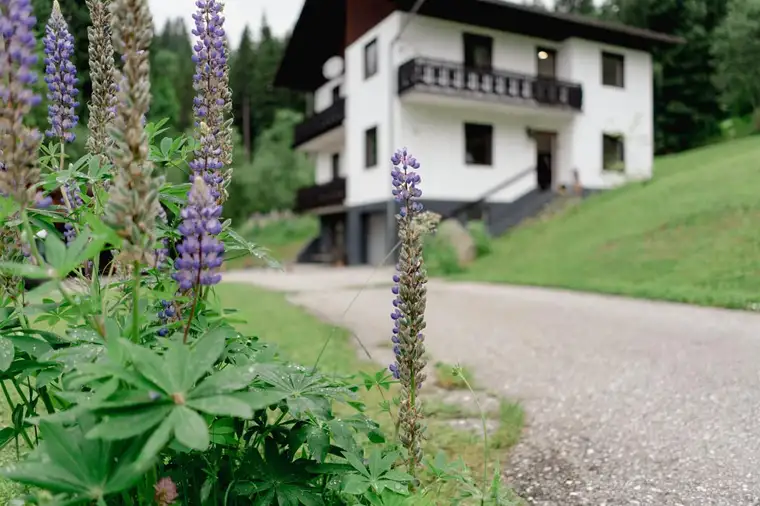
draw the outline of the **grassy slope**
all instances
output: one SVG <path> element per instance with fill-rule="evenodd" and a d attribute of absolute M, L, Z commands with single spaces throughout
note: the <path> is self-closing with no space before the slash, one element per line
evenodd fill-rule
<path fill-rule="evenodd" d="M 260 227 L 253 227 L 248 224 L 244 224 L 239 231 L 246 239 L 266 248 L 273 258 L 284 265 L 293 262 L 300 251 L 315 236 L 319 233 L 319 222 L 312 216 L 301 216 L 276 222 Z M 225 269 L 229 270 L 249 268 L 263 265 L 262 263 L 248 256 L 228 260 L 225 264 Z"/>
<path fill-rule="evenodd" d="M 655 163 L 655 178 L 650 182 L 631 185 L 596 196 L 546 221 L 524 225 L 496 241 L 491 255 L 475 263 L 458 278 L 485 281 L 550 286 L 710 305 L 745 308 L 760 299 L 760 196 L 758 190 L 760 175 L 760 137 L 751 137 L 659 159 Z"/>

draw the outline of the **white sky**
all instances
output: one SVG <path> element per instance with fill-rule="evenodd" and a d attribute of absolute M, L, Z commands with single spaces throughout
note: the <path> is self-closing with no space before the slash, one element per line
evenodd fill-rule
<path fill-rule="evenodd" d="M 225 0 L 226 29 L 233 47 L 237 46 L 246 23 L 250 26 L 256 38 L 260 30 L 262 16 L 266 14 L 268 23 L 274 33 L 278 35 L 283 35 L 293 27 L 302 7 L 303 0 Z M 190 31 L 194 25 L 191 15 L 196 11 L 195 0 L 149 0 L 150 7 L 157 27 L 160 31 L 167 18 L 184 17 Z"/>

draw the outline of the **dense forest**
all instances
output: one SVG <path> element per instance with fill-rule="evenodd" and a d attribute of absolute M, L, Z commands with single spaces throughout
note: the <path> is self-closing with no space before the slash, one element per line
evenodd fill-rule
<path fill-rule="evenodd" d="M 722 123 L 728 118 L 754 118 L 754 124 L 760 127 L 760 114 L 754 114 L 760 107 L 760 79 L 753 74 L 760 66 L 760 0 L 605 0 L 601 4 L 592 0 L 555 0 L 552 8 L 558 11 L 601 18 L 683 37 L 687 42 L 682 45 L 658 48 L 654 53 L 654 75 L 656 149 L 658 153 L 677 152 L 707 143 L 720 136 Z M 306 103 L 302 95 L 273 87 L 272 82 L 288 39 L 273 34 L 264 17 L 259 34 L 246 29 L 239 40 L 229 42 L 233 49 L 230 76 L 233 93 L 234 121 L 238 134 L 234 186 L 231 190 L 231 201 L 226 208 L 232 218 L 291 206 L 296 187 L 310 183 L 313 175 L 306 158 L 290 149 L 293 125 L 301 120 Z M 192 128 L 193 73 L 191 29 L 179 17 L 156 29 L 152 52 L 153 100 L 149 120 L 169 118 L 170 133 L 177 135 Z M 75 61 L 82 85 L 81 117 L 86 118 L 90 90 L 86 30 L 90 20 L 87 8 L 82 0 L 59 0 L 76 40 Z M 38 20 L 38 29 L 42 31 L 51 11 L 51 0 L 33 0 Z M 544 6 L 543 0 L 525 0 L 537 6 Z M 80 137 L 77 149 L 83 150 L 84 139 Z M 44 123 L 44 112 L 36 121 Z"/>

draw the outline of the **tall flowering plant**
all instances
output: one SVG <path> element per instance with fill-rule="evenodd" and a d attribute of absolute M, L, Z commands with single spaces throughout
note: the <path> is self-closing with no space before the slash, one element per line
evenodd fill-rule
<path fill-rule="evenodd" d="M 18 504 L 159 505 L 416 505 L 443 504 L 427 496 L 441 487 L 422 483 L 424 429 L 419 393 L 424 377 L 425 273 L 422 261 L 418 164 L 404 149 L 393 156 L 394 195 L 401 205 L 398 221 L 402 245 L 394 287 L 393 338 L 396 360 L 390 369 L 402 387 L 398 418 L 399 440 L 383 435 L 378 424 L 366 417 L 353 380 L 324 375 L 314 369 L 288 363 L 271 346 L 235 329 L 228 312 L 213 301 L 226 251 L 260 251 L 231 230 L 221 217 L 232 165 L 228 53 L 223 3 L 217 0 L 197 0 L 195 16 L 195 140 L 161 138 L 161 124 L 144 123 L 151 102 L 149 56 L 153 23 L 148 0 L 87 0 L 93 24 L 88 33 L 93 85 L 86 156 L 70 166 L 91 168 L 79 187 L 68 184 L 62 162 L 40 178 L 40 133 L 24 126 L 23 118 L 41 102 L 33 92 L 36 59 L 31 0 L 0 0 L 0 245 L 5 246 L 0 259 L 0 387 L 13 423 L 0 429 L 0 445 L 15 448 L 17 462 L 0 470 L 0 475 L 31 488 Z M 44 35 L 45 73 L 50 102 L 48 135 L 62 146 L 71 141 L 76 123 L 76 71 L 71 61 L 73 41 L 57 1 Z M 185 166 L 192 175 L 189 185 L 171 185 L 163 179 L 163 165 Z M 53 205 L 43 190 L 63 197 Z M 114 252 L 114 258 L 100 265 L 105 252 Z M 114 52 L 123 64 L 116 70 Z M 32 279 L 39 285 L 29 294 Z"/>
<path fill-rule="evenodd" d="M 424 431 L 422 407 L 419 397 L 419 391 L 425 378 L 424 370 L 426 363 L 424 341 L 426 294 L 427 277 L 423 260 L 422 229 L 416 221 L 424 209 L 419 200 L 422 194 L 418 186 L 422 177 L 416 172 L 421 165 L 405 148 L 396 152 L 391 159 L 393 166 L 391 173 L 394 199 L 401 205 L 397 217 L 401 248 L 392 290 L 394 296 L 391 317 L 394 322 L 392 340 L 396 361 L 389 366 L 392 374 L 400 382 L 402 389 L 399 417 L 401 443 L 407 449 L 409 470 L 413 473 L 422 460 L 422 442 Z"/>
<path fill-rule="evenodd" d="M 16 280 L 17 297 L 3 299 L 0 344 L 0 375 L 12 384 L 17 396 L 4 396 L 13 420 L 12 426 L 0 428 L 0 447 L 18 441 L 18 463 L 1 470 L 1 475 L 39 490 L 21 500 L 31 503 L 119 505 L 150 504 L 369 504 L 369 495 L 406 495 L 411 478 L 395 469 L 399 455 L 378 450 L 367 457 L 387 463 L 371 468 L 386 485 L 384 491 L 351 485 L 367 472 L 361 441 L 371 434 L 376 442 L 379 426 L 359 412 L 347 419 L 334 412 L 336 402 L 357 407 L 353 384 L 284 361 L 270 346 L 233 329 L 227 313 L 212 303 L 225 251 L 258 251 L 221 222 L 232 160 L 228 52 L 223 3 L 215 0 L 197 0 L 195 19 L 195 143 L 182 139 L 163 142 L 160 125 L 144 123 L 150 105 L 149 54 L 153 23 L 147 0 L 87 0 L 93 22 L 89 35 L 93 87 L 86 158 L 72 161 L 71 167 L 91 167 L 80 188 L 62 175 L 63 159 L 43 178 L 45 190 L 61 194 L 61 199 L 44 211 L 39 158 L 40 134 L 23 126 L 23 117 L 41 102 L 32 91 L 36 58 L 31 3 L 27 0 L 0 0 L 0 161 L 2 233 L 10 238 L 20 254 L 0 259 L 0 275 Z M 43 39 L 50 125 L 47 135 L 63 147 L 74 139 L 77 74 L 71 61 L 73 41 L 60 6 L 56 1 Z M 189 188 L 167 184 L 161 172 L 163 164 L 186 166 L 192 175 Z M 32 298 L 23 277 L 41 280 Z M 114 260 L 98 266 L 104 252 L 114 251 Z M 172 146 L 156 157 L 155 143 Z M 116 69 L 114 51 L 123 63 Z M 81 267 L 94 263 L 90 274 Z M 29 305 L 43 297 L 44 305 Z M 70 284 L 72 277 L 86 283 Z"/>

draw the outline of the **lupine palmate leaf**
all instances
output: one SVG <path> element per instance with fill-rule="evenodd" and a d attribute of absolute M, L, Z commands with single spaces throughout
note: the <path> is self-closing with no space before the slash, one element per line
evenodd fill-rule
<path fill-rule="evenodd" d="M 99 500 L 108 495 L 121 492 L 133 486 L 146 470 L 148 466 L 139 466 L 136 461 L 137 452 L 142 445 L 137 439 L 116 444 L 107 441 L 86 439 L 84 434 L 91 426 L 90 421 L 85 418 L 80 418 L 78 428 L 66 429 L 61 425 L 44 421 L 40 423 L 41 444 L 26 461 L 6 467 L 0 471 L 0 475 L 26 485 L 44 488 L 51 492 L 71 494 L 73 499 L 77 497 L 87 497 L 91 500 Z"/>
<path fill-rule="evenodd" d="M 158 406 L 134 410 L 122 415 L 113 415 L 105 417 L 100 423 L 87 433 L 87 438 L 97 438 L 107 440 L 118 440 L 127 439 L 141 435 L 159 424 L 170 414 L 173 409 L 171 405 L 160 405 Z"/>
<path fill-rule="evenodd" d="M 309 370 L 299 367 L 271 365 L 261 368 L 261 379 L 271 384 L 274 391 L 280 392 L 286 400 L 291 414 L 297 418 L 310 413 L 320 418 L 331 418 L 331 400 L 337 400 L 343 401 L 352 398 L 354 394 L 347 388 L 339 387 L 322 376 L 317 374 L 312 374 Z"/>

